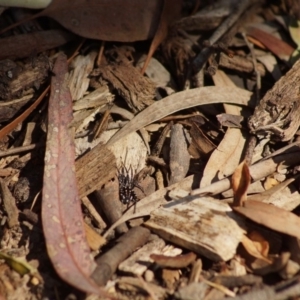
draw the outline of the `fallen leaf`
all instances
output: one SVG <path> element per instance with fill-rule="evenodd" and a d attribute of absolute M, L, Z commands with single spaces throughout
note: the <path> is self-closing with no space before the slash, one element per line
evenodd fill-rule
<path fill-rule="evenodd" d="M 285 61 L 288 61 L 295 49 L 291 46 L 285 42 L 266 32 L 257 28 L 251 27 L 247 29 L 247 35 L 252 37 L 259 41 L 261 43 L 269 50 L 276 55 L 276 56 Z"/>
<path fill-rule="evenodd" d="M 191 252 L 187 253 L 189 254 L 174 256 L 170 256 L 155 254 L 151 254 L 150 257 L 155 263 L 161 267 L 172 268 L 176 268 L 178 269 L 186 267 L 192 263 L 196 260 L 197 256 L 195 253 Z"/>
<path fill-rule="evenodd" d="M 296 215 L 290 212 L 270 204 L 265 203 L 252 200 L 248 200 L 244 202 L 244 207 L 233 207 L 233 210 L 239 213 L 257 223 L 265 226 L 276 231 L 296 237 L 300 239 L 300 230 L 299 232 L 300 224 L 300 218 Z"/>
<path fill-rule="evenodd" d="M 182 0 L 164 0 L 163 3 L 163 7 L 161 15 L 157 29 L 153 39 L 145 61 L 141 72 L 143 75 L 145 71 L 146 70 L 152 56 L 157 48 L 165 38 L 167 36 L 168 28 L 169 24 L 181 15 L 180 14 L 182 4 Z"/>
<path fill-rule="evenodd" d="M 265 239 L 260 233 L 256 231 L 252 231 L 248 236 L 252 241 L 255 245 L 258 250 L 262 255 L 262 256 L 267 257 L 269 253 L 269 244 L 267 240 L 265 240 Z"/>
<path fill-rule="evenodd" d="M 184 109 L 207 104 L 222 103 L 232 103 L 242 105 L 249 105 L 249 103 L 252 93 L 242 89 L 230 87 L 217 87 L 212 86 L 208 87 L 202 87 L 184 91 L 173 94 L 159 101 L 157 101 L 142 111 L 131 120 L 108 141 L 108 146 L 131 132 L 136 131 L 147 125 L 173 113 Z"/>
<path fill-rule="evenodd" d="M 51 86 L 51 96 L 49 101 L 48 116 L 48 127 L 45 157 L 44 178 L 42 210 L 42 220 L 47 250 L 49 256 L 56 271 L 62 279 L 79 289 L 86 292 L 104 295 L 104 293 L 89 277 L 95 267 L 95 263 L 90 256 L 90 251 L 87 245 L 81 208 L 76 179 L 75 168 L 75 152 L 72 131 L 69 125 L 72 119 L 72 101 L 70 92 L 67 86 L 66 76 L 67 72 L 67 57 L 61 53 L 56 60 L 53 70 L 55 75 L 52 79 Z"/>
<path fill-rule="evenodd" d="M 86 38 L 97 39 L 107 41 L 132 42 L 140 40 L 146 40 L 153 37 L 158 26 L 160 16 L 162 12 L 163 0 L 142 1 L 136 0 L 125 1 L 125 0 L 88 0 L 53 0 L 49 6 L 38 15 L 41 16 L 47 16 L 54 19 L 66 28 L 75 33 Z"/>
<path fill-rule="evenodd" d="M 234 197 L 233 206 L 242 206 L 243 204 L 247 199 L 247 191 L 250 184 L 251 180 L 250 172 L 247 164 L 244 160 L 236 169 L 232 176 L 232 186 Z"/>
<path fill-rule="evenodd" d="M 207 186 L 217 179 L 222 179 L 233 173 L 235 169 L 238 165 L 240 161 L 246 140 L 245 134 L 242 134 L 241 130 L 236 128 L 228 128 L 225 133 L 224 137 L 217 147 L 210 156 L 210 157 L 205 167 L 202 178 L 200 183 L 200 187 L 204 187 Z M 235 84 L 231 80 L 223 71 L 217 70 L 216 74 L 212 78 L 214 82 L 217 87 L 229 87 L 236 88 Z M 224 109 L 228 114 L 241 115 L 241 107 L 235 106 L 237 105 L 224 104 Z"/>

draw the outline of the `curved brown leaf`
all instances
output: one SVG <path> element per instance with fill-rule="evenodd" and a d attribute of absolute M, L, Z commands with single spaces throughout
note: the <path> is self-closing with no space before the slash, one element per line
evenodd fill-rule
<path fill-rule="evenodd" d="M 276 231 L 296 237 L 299 239 L 300 237 L 300 230 L 299 232 L 300 224 L 300 218 L 296 215 L 290 212 L 270 204 L 265 203 L 252 200 L 244 201 L 244 206 L 238 207 L 233 207 L 233 210 L 239 213 L 257 223 L 265 226 Z"/>
<path fill-rule="evenodd" d="M 173 94 L 159 101 L 157 101 L 138 114 L 131 120 L 110 139 L 107 144 L 109 145 L 126 135 L 132 132 L 140 129 L 147 125 L 173 113 L 184 109 L 207 104 L 222 103 L 230 103 L 242 105 L 247 105 L 250 100 L 252 93 L 243 89 L 231 87 L 220 87 L 210 86 L 208 87 L 202 87 L 184 91 Z"/>
<path fill-rule="evenodd" d="M 167 34 L 168 30 L 168 26 L 177 18 L 179 17 L 181 9 L 182 4 L 182 0 L 164 0 L 163 3 L 163 7 L 161 15 L 157 29 L 153 39 L 148 53 L 141 72 L 143 75 L 146 70 L 152 56 L 157 48 L 165 38 Z"/>
<path fill-rule="evenodd" d="M 72 119 L 72 99 L 66 82 L 67 64 L 66 55 L 60 54 L 55 63 L 53 71 L 56 75 L 52 78 L 51 87 L 51 96 L 49 101 L 48 116 L 48 128 L 45 158 L 42 215 L 42 221 L 48 254 L 55 269 L 61 278 L 82 291 L 105 295 L 89 277 L 95 266 L 90 254 L 86 239 L 76 179 L 74 162 L 75 160 L 75 154 L 71 128 L 68 127 Z"/>
<path fill-rule="evenodd" d="M 43 11 L 39 15 L 47 16 L 52 18 L 71 31 L 83 37 L 108 41 L 131 42 L 141 40 L 145 40 L 153 37 L 157 28 L 163 5 L 163 0 L 139 1 L 141 0 L 53 0 L 51 4 Z"/>

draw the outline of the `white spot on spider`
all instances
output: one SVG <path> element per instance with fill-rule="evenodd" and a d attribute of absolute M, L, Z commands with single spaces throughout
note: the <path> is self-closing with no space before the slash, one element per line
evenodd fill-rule
<path fill-rule="evenodd" d="M 56 89 L 55 92 L 58 93 L 61 91 L 58 89 Z"/>

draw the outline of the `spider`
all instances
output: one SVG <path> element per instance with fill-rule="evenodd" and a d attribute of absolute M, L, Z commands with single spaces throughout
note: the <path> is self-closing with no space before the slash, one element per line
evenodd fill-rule
<path fill-rule="evenodd" d="M 127 204 L 128 206 L 132 201 L 134 204 L 139 200 L 134 191 L 135 187 L 139 188 L 142 192 L 144 192 L 142 188 L 138 183 L 138 182 L 135 175 L 134 177 L 132 166 L 131 165 L 128 169 L 123 163 L 122 165 L 119 169 L 118 167 L 118 172 L 119 190 L 119 194 L 120 200 L 123 204 Z"/>

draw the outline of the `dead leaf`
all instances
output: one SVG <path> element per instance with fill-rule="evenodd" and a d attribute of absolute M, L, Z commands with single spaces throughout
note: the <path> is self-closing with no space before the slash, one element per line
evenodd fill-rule
<path fill-rule="evenodd" d="M 162 255 L 156 254 L 152 254 L 151 253 L 150 258 L 154 260 L 155 263 L 161 267 L 172 268 L 176 268 L 178 269 L 186 267 L 192 263 L 194 262 L 197 257 L 196 253 L 190 252 L 188 254 L 176 256 L 175 257 L 171 256 Z"/>
<path fill-rule="evenodd" d="M 8 58 L 23 58 L 31 56 L 34 53 L 38 53 L 61 46 L 71 40 L 76 36 L 64 30 L 41 30 L 43 31 L 30 32 L 30 33 L 14 35 L 3 38 L 1 38 L 0 53 L 0 60 Z"/>
<path fill-rule="evenodd" d="M 246 140 L 245 134 L 242 134 L 241 130 L 236 128 L 228 128 L 225 133 L 224 137 L 217 147 L 213 152 L 210 157 L 204 169 L 203 176 L 201 180 L 200 187 L 204 187 L 207 186 L 217 179 L 222 179 L 230 174 L 232 174 L 240 162 L 242 154 Z M 221 70 L 217 70 L 216 74 L 212 78 L 214 82 L 217 87 L 236 87 L 229 77 Z M 224 104 L 224 109 L 228 114 L 241 115 L 241 107 L 235 106 L 237 105 Z"/>
<path fill-rule="evenodd" d="M 296 215 L 290 212 L 269 204 L 252 200 L 247 200 L 242 207 L 233 207 L 233 210 L 239 213 L 257 223 L 265 226 L 276 231 L 296 237 L 300 239 L 300 230 L 299 232 L 300 224 L 300 218 Z"/>
<path fill-rule="evenodd" d="M 51 86 L 51 96 L 49 101 L 48 116 L 48 128 L 45 158 L 44 178 L 42 212 L 42 220 L 47 249 L 48 254 L 52 262 L 55 269 L 62 279 L 79 289 L 86 292 L 104 295 L 104 294 L 89 277 L 96 265 L 91 258 L 86 239 L 76 179 L 75 168 L 75 156 L 74 143 L 69 125 L 72 119 L 72 99 L 66 82 L 67 66 L 67 60 L 65 55 L 60 54 L 57 59 L 54 66 L 53 71 L 55 75 L 52 79 Z"/>
<path fill-rule="evenodd" d="M 2 179 L 0 179 L 0 186 L 1 196 L 8 219 L 8 226 L 11 228 L 19 224 L 18 218 L 19 216 L 19 212 L 17 207 L 15 198 L 14 198 L 9 189 L 6 182 Z"/>
<path fill-rule="evenodd" d="M 259 252 L 265 257 L 267 257 L 269 253 L 269 244 L 267 240 L 265 240 L 265 239 L 260 233 L 256 231 L 252 231 L 251 233 L 250 231 L 249 237 L 255 245 Z"/>
<path fill-rule="evenodd" d="M 216 147 L 208 138 L 198 125 L 196 122 L 192 122 L 191 125 L 190 134 L 192 138 L 192 142 L 191 147 L 192 145 L 194 149 L 195 147 L 195 151 L 198 151 L 200 155 L 199 157 L 201 157 L 201 155 L 206 155 L 212 152 Z"/>
<path fill-rule="evenodd" d="M 157 29 L 163 5 L 163 0 L 146 1 L 132 0 L 128 1 L 120 0 L 112 0 L 108 1 L 104 0 L 74 0 L 53 0 L 49 6 L 38 15 L 41 16 L 47 16 L 54 19 L 66 28 L 75 33 L 86 38 L 97 39 L 107 41 L 132 42 L 140 40 L 146 40 L 153 37 Z"/>
<path fill-rule="evenodd" d="M 294 50 L 295 49 L 285 42 L 266 32 L 257 28 L 251 27 L 247 29 L 247 35 L 251 36 L 257 40 L 278 57 L 284 61 L 288 61 Z"/>
<path fill-rule="evenodd" d="M 207 104 L 222 103 L 233 103 L 241 105 L 247 105 L 250 100 L 252 93 L 242 89 L 230 87 L 217 87 L 212 86 L 208 87 L 203 87 L 187 90 L 173 94 L 159 101 L 157 101 L 142 111 L 131 120 L 108 141 L 108 146 L 131 132 L 136 131 L 147 125 L 173 113 L 184 109 Z"/>
<path fill-rule="evenodd" d="M 180 14 L 182 4 L 182 0 L 164 0 L 163 3 L 163 7 L 158 27 L 155 34 L 153 39 L 145 61 L 141 72 L 143 75 L 145 71 L 146 70 L 152 56 L 157 48 L 165 38 L 167 36 L 168 28 L 169 24 L 181 15 Z"/>
<path fill-rule="evenodd" d="M 251 180 L 250 172 L 247 164 L 244 160 L 236 169 L 232 176 L 232 187 L 234 195 L 233 207 L 234 206 L 242 206 L 243 204 L 247 199 L 247 191 L 250 184 Z"/>

